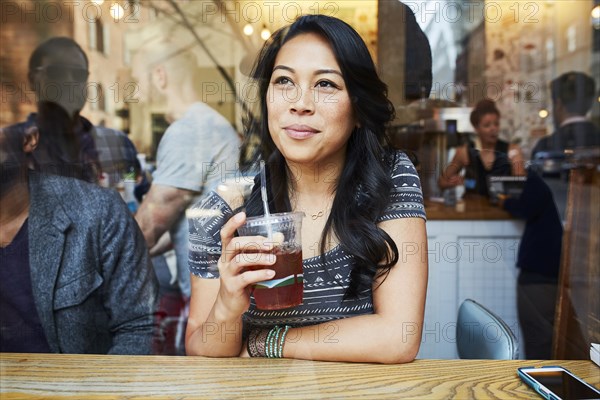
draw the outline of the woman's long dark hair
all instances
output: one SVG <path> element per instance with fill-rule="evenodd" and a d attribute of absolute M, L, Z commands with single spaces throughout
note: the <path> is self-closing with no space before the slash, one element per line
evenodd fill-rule
<path fill-rule="evenodd" d="M 291 209 L 288 193 L 290 182 L 286 161 L 273 142 L 268 128 L 267 105 L 267 92 L 277 54 L 283 45 L 296 36 L 307 33 L 318 34 L 329 42 L 339 65 L 352 102 L 353 110 L 358 123 L 348 141 L 346 161 L 338 180 L 332 208 L 321 238 L 320 248 L 322 261 L 324 262 L 327 240 L 333 234 L 337 237 L 343 250 L 354 257 L 355 264 L 351 272 L 350 281 L 345 298 L 355 298 L 371 287 L 374 277 L 387 274 L 398 260 L 398 249 L 392 238 L 375 224 L 387 205 L 392 184 L 390 170 L 395 160 L 385 132 L 386 124 L 394 118 L 394 108 L 387 96 L 387 87 L 378 77 L 374 63 L 364 42 L 352 27 L 338 19 L 322 15 L 309 15 L 301 17 L 290 26 L 277 31 L 263 47 L 251 76 L 259 86 L 260 116 L 255 118 L 250 116 L 245 122 L 245 144 L 256 143 L 255 150 L 250 156 L 253 166 L 260 159 L 266 160 L 268 167 L 267 184 L 270 202 L 269 207 L 271 212 L 283 212 Z M 262 215 L 264 211 L 260 198 L 259 181 L 257 177 L 252 193 L 245 204 L 247 215 Z"/>

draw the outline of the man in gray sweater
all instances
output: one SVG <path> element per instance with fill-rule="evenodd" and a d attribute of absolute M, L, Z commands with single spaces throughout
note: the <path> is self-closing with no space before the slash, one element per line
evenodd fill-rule
<path fill-rule="evenodd" d="M 72 178 L 42 174 L 28 169 L 28 156 L 34 150 L 40 137 L 36 128 L 11 127 L 0 132 L 0 352 L 34 352 L 144 354 L 151 353 L 157 287 L 156 278 L 150 265 L 143 236 L 126 206 L 116 192 Z"/>

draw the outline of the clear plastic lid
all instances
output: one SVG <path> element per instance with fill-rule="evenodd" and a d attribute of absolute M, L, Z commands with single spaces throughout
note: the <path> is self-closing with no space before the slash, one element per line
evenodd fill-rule
<path fill-rule="evenodd" d="M 244 226 L 251 227 L 266 225 L 269 225 L 301 221 L 305 216 L 305 212 L 288 212 L 284 213 L 280 213 L 272 214 L 267 217 L 263 215 L 264 216 L 248 217 Z"/>

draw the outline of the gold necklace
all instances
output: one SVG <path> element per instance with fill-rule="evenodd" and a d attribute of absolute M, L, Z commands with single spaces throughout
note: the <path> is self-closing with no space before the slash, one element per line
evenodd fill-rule
<path fill-rule="evenodd" d="M 315 220 L 322 217 L 325 213 L 325 210 L 327 209 L 324 209 L 317 212 L 318 213 L 311 214 L 311 219 L 314 220 Z"/>
<path fill-rule="evenodd" d="M 331 207 L 333 199 L 331 199 L 328 203 L 326 207 L 314 213 L 306 211 L 305 212 L 310 215 L 310 218 L 314 221 L 328 214 L 326 213 L 331 210 Z M 297 202 L 292 208 L 292 209 L 296 209 L 297 205 L 298 206 Z M 293 200 L 294 204 L 296 201 L 294 198 Z"/>
<path fill-rule="evenodd" d="M 313 221 L 318 219 L 324 216 L 328 215 L 328 213 L 331 209 L 331 204 L 328 204 L 326 207 L 320 210 L 315 213 L 310 213 L 311 218 Z"/>

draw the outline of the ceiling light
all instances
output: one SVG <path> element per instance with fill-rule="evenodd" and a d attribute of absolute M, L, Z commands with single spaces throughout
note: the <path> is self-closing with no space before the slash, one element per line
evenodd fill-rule
<path fill-rule="evenodd" d="M 243 27 L 243 31 L 244 35 L 249 36 L 253 35 L 254 29 L 252 25 L 248 23 Z"/>
<path fill-rule="evenodd" d="M 594 29 L 599 30 L 600 30 L 600 5 L 597 5 L 592 9 L 591 14 L 592 25 Z"/>
<path fill-rule="evenodd" d="M 263 28 L 260 35 L 261 35 L 261 38 L 266 41 L 267 40 L 270 38 L 271 34 L 271 32 L 265 27 L 267 26 L 263 26 Z"/>
<path fill-rule="evenodd" d="M 112 17 L 115 21 L 122 19 L 124 15 L 124 11 L 123 7 L 119 4 L 115 2 L 111 5 L 109 10 Z"/>

